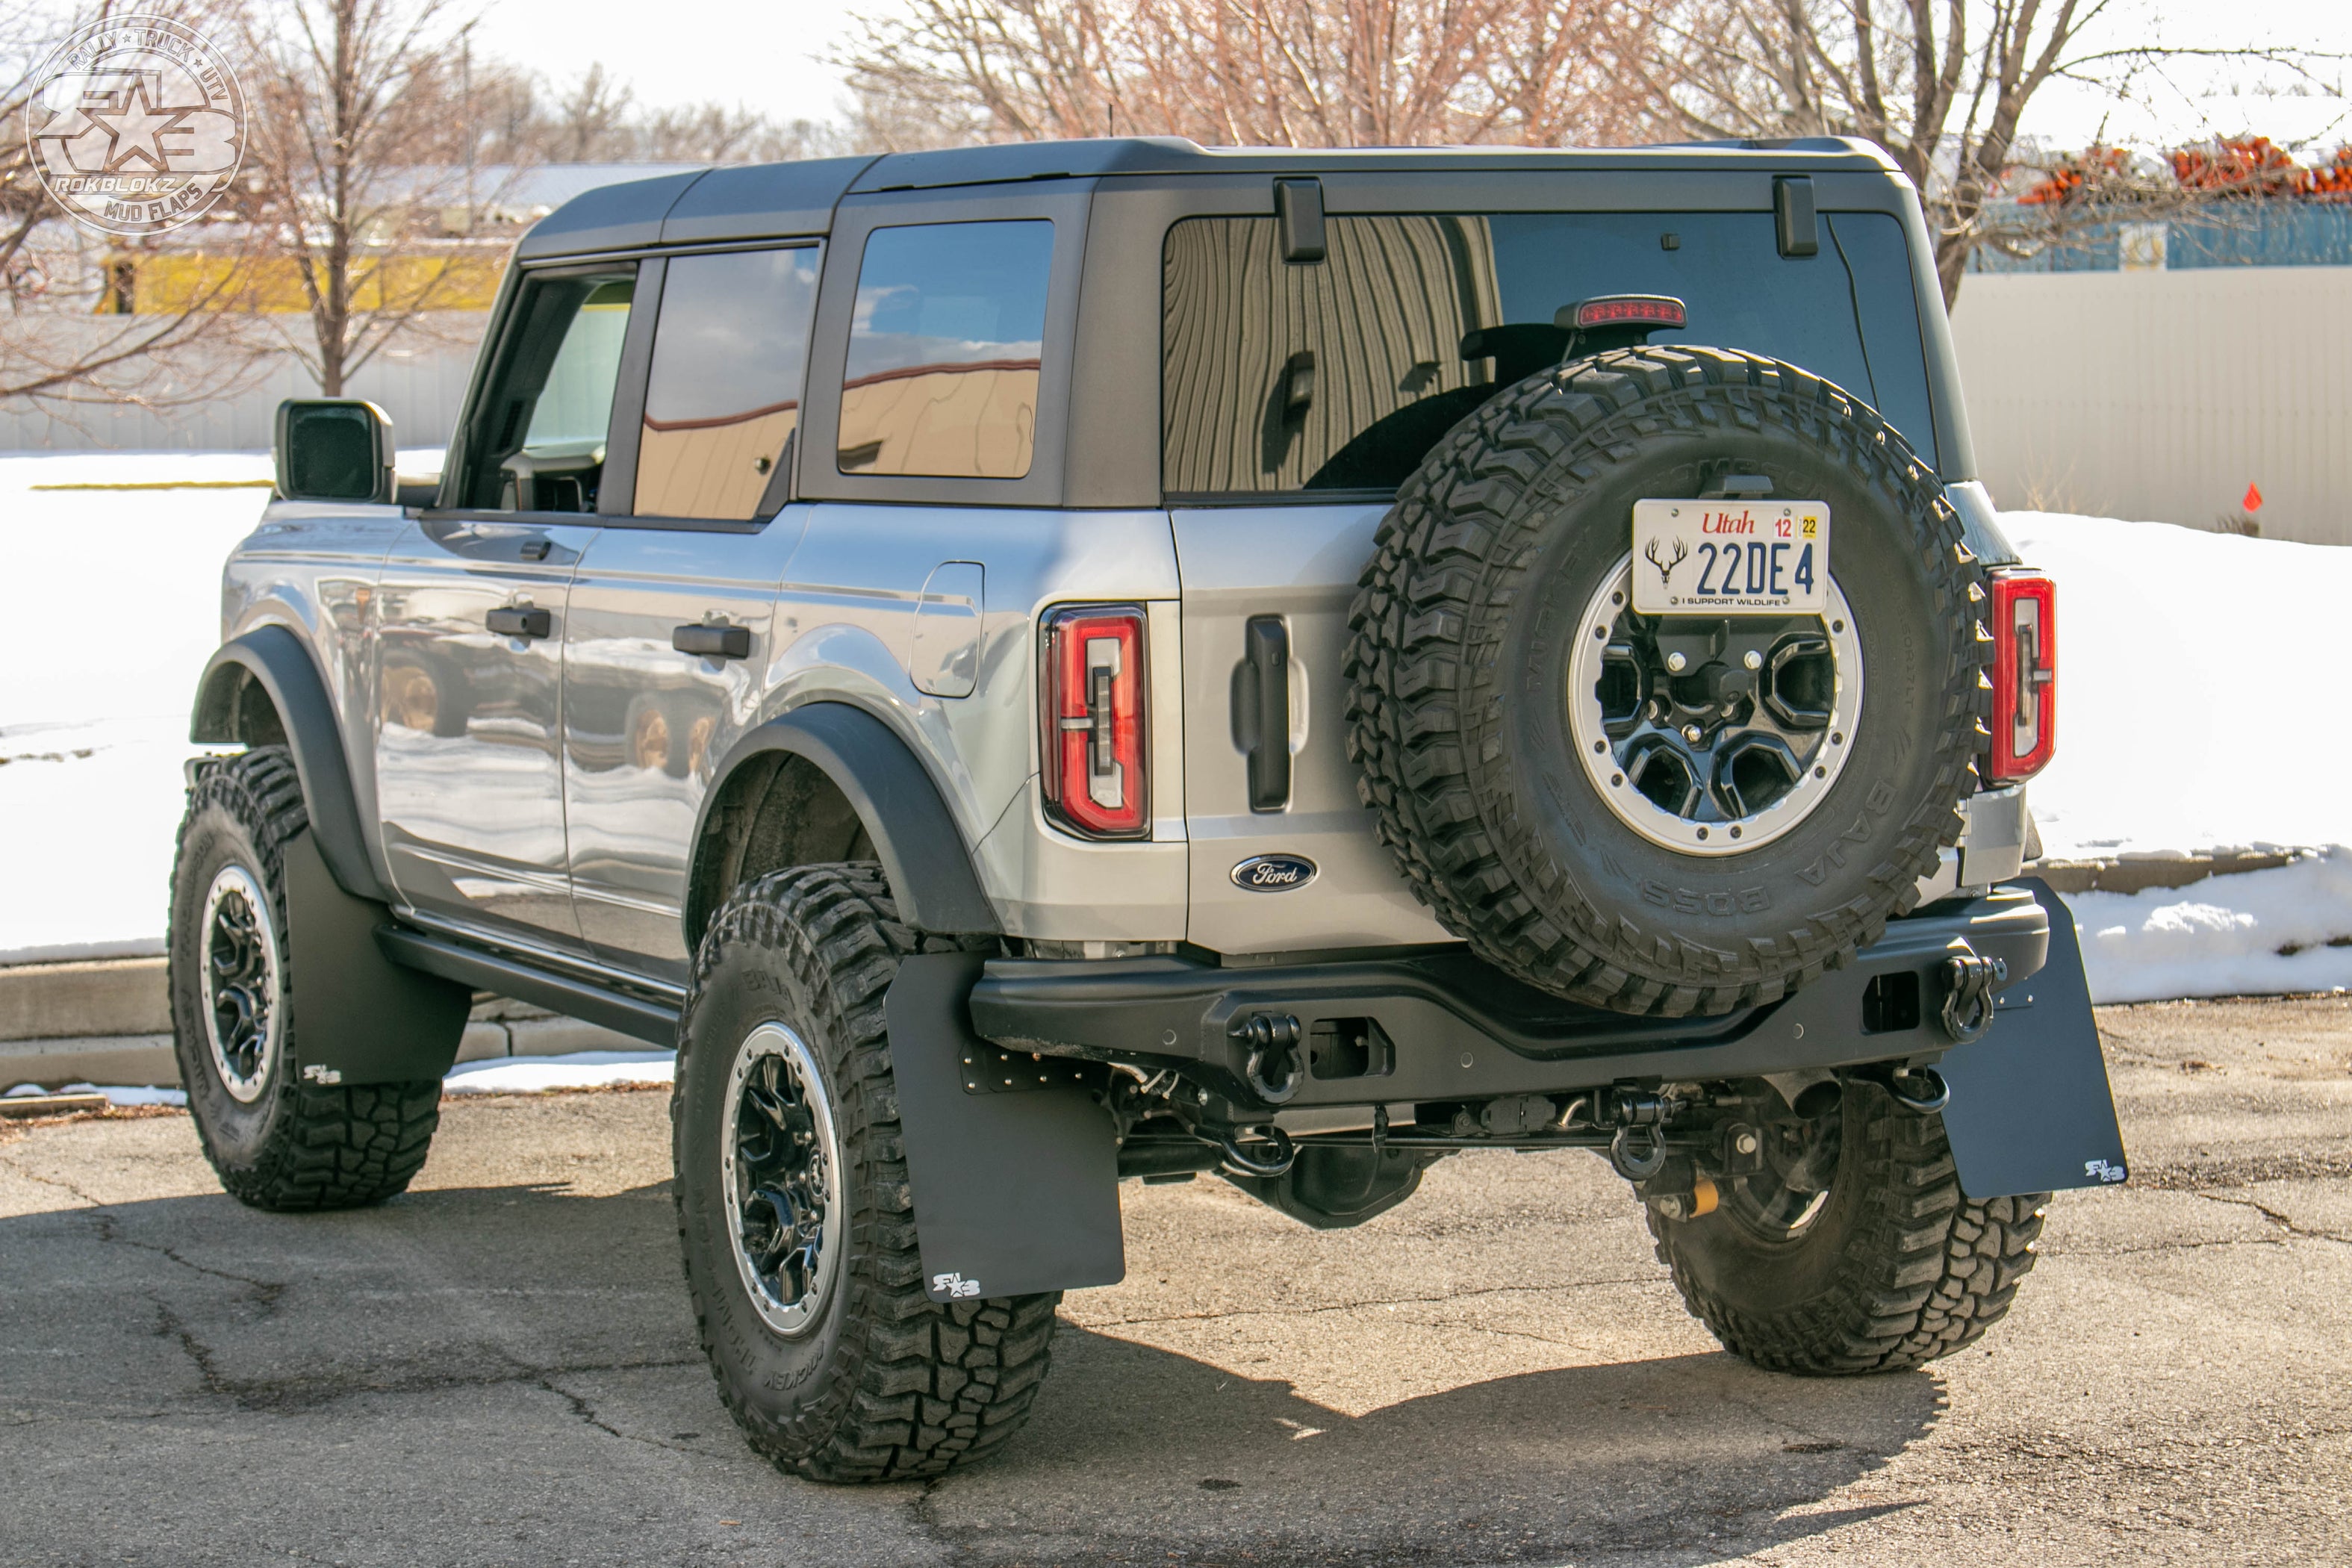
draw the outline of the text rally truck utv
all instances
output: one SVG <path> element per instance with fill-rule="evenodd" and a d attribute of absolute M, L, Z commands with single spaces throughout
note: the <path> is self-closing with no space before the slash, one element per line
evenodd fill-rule
<path fill-rule="evenodd" d="M 1408 1200 L 1430 1163 L 1464 1149 L 1593 1150 L 1633 1186 L 1688 1308 L 1738 1354 L 1800 1374 L 1909 1368 L 1971 1341 L 2008 1309 L 2053 1189 L 2123 1180 L 2124 1162 L 2069 916 L 2023 868 L 2026 780 L 2049 759 L 2054 717 L 2053 595 L 2002 539 L 1974 466 L 1916 194 L 1874 149 L 1837 141 L 1598 152 L 1208 152 L 1181 142 L 1104 140 L 692 172 L 589 192 L 521 241 L 438 481 L 399 482 L 382 411 L 340 399 L 283 407 L 276 499 L 226 568 L 224 645 L 203 679 L 173 909 L 170 974 L 181 1060 L 203 1144 L 229 1192 L 277 1210 L 359 1205 L 402 1191 L 425 1161 L 443 1076 L 476 993 L 519 997 L 677 1048 L 674 1186 L 688 1287 L 723 1397 L 758 1448 L 803 1475 L 845 1481 L 930 1474 L 1003 1442 L 1037 1396 L 1061 1292 L 1122 1277 L 1118 1181 L 1218 1175 L 1310 1227 L 1358 1226 Z"/>

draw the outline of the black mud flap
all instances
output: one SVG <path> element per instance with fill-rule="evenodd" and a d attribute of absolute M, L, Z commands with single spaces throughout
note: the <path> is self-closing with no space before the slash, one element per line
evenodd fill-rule
<path fill-rule="evenodd" d="M 1078 1082 L 1070 1062 L 1009 1055 L 972 1033 L 967 1000 L 985 962 L 979 952 L 918 955 L 903 961 L 887 996 L 886 1014 L 925 1284 L 934 1300 L 998 1298 L 1118 1283 L 1125 1275 L 1114 1131 L 1110 1117 Z"/>
<path fill-rule="evenodd" d="M 287 885 L 289 940 L 293 974 L 292 1012 L 301 1075 L 312 1082 L 350 1086 L 438 1079 L 447 1072 L 458 1053 L 472 999 L 469 987 L 395 963 L 380 948 L 374 932 L 392 919 L 384 906 L 346 892 L 331 876 L 311 831 L 304 831 L 284 844 L 281 858 Z"/>
<path fill-rule="evenodd" d="M 1981 1039 L 1951 1048 L 1937 1068 L 1952 1092 L 1943 1115 L 1961 1188 L 1973 1200 L 2122 1184 L 2128 1175 L 2125 1152 L 2095 1023 L 2074 922 L 2063 901 L 2043 881 L 2024 880 L 2050 917 L 2049 952 L 2045 967 L 2000 994 L 1995 1020 Z"/>

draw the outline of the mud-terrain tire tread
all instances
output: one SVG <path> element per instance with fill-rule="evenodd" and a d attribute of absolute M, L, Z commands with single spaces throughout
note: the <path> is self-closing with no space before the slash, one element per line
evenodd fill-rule
<path fill-rule="evenodd" d="M 1772 1002 L 1845 961 L 1916 903 L 1916 885 L 1964 827 L 1958 802 L 1972 786 L 1983 706 L 1977 623 L 1978 571 L 1934 471 L 1872 407 L 1806 370 L 1760 356 L 1720 349 L 1646 347 L 1609 352 L 1537 376 L 1490 401 L 1433 448 L 1383 519 L 1352 605 L 1346 658 L 1348 749 L 1377 830 L 1417 899 L 1486 961 L 1562 996 L 1622 1012 L 1671 1016 L 1724 1013 Z M 1874 472 L 1906 497 L 1919 560 L 1938 584 L 1946 668 L 1934 785 L 1909 811 L 1892 847 L 1869 872 L 1874 895 L 1792 919 L 1774 936 L 1727 953 L 1637 929 L 1581 889 L 1518 819 L 1498 772 L 1500 693 L 1495 658 L 1522 563 L 1538 546 L 1540 515 L 1512 514 L 1531 492 L 1564 507 L 1638 451 L 1634 442 L 1656 431 L 1755 428 L 1768 420 L 1806 435 L 1859 472 Z"/>
<path fill-rule="evenodd" d="M 2021 1279 L 2033 1268 L 2048 1193 L 1975 1201 L 1962 1194 L 1941 1117 L 1905 1111 L 1875 1086 L 1849 1084 L 1848 1093 L 1868 1095 L 1866 1110 L 1848 1122 L 1841 1163 L 1855 1156 L 1855 1131 L 1860 1131 L 1862 1205 L 1855 1223 L 1847 1227 L 1831 1289 L 1799 1307 L 1770 1312 L 1751 1310 L 1706 1284 L 1685 1254 L 1702 1226 L 1732 1223 L 1721 1213 L 1688 1222 L 1665 1220 L 1645 1205 L 1658 1259 L 1668 1266 L 1687 1309 L 1732 1352 L 1766 1370 L 1809 1375 L 1854 1375 L 1913 1369 L 1973 1343 L 2007 1313 Z"/>
<path fill-rule="evenodd" d="M 781 1468 L 825 1482 L 875 1482 L 931 1477 L 992 1452 L 1024 1424 L 1049 1364 L 1059 1291 L 978 1302 L 934 1303 L 924 1289 L 885 1022 L 885 997 L 902 957 L 992 945 L 993 940 L 942 937 L 920 932 L 902 922 L 879 865 L 862 862 L 803 867 L 772 873 L 740 885 L 715 914 L 700 945 L 679 1032 L 681 1081 L 695 1015 L 720 956 L 731 944 L 753 943 L 783 956 L 832 1014 L 833 1038 L 812 1044 L 828 1058 L 847 1173 L 854 1178 L 861 1163 L 847 1152 L 861 1141 L 877 1152 L 848 1193 L 854 1242 L 835 1289 L 846 1290 L 845 1331 L 835 1350 L 837 1394 L 817 1415 L 782 1426 L 741 1401 L 719 1368 L 713 1324 L 703 1300 L 693 1290 L 698 1334 L 724 1402 L 754 1448 Z M 691 1246 L 682 1189 L 677 1197 L 682 1247 Z"/>
<path fill-rule="evenodd" d="M 226 1191 L 249 1206 L 278 1212 L 312 1212 L 364 1206 L 403 1192 L 422 1168 L 437 1126 L 442 1083 L 430 1079 L 339 1088 L 301 1080 L 299 1030 L 290 1028 L 280 1045 L 276 1132 L 259 1158 L 250 1167 L 224 1163 L 203 1120 L 195 1119 L 200 1142 Z M 245 827 L 262 864 L 255 868 L 271 900 L 273 921 L 282 943 L 291 943 L 283 862 L 285 846 L 309 827 L 299 774 L 287 747 L 265 746 L 203 764 L 189 795 L 186 822 L 215 805 Z M 175 1045 L 184 1082 L 205 1070 L 208 1047 L 181 1027 L 174 1005 Z M 167 994 L 181 996 L 183 954 L 180 942 L 167 943 Z M 290 1011 L 300 978 L 293 972 L 289 951 L 278 953 L 281 995 Z M 184 825 L 173 871 L 177 888 L 187 839 Z"/>

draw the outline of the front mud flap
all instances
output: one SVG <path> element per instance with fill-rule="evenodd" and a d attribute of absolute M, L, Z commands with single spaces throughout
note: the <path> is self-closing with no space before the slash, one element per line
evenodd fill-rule
<path fill-rule="evenodd" d="M 1112 1120 L 1063 1060 L 1039 1064 L 1025 1055 L 1009 1055 L 972 1034 L 967 1000 L 985 962 L 981 953 L 943 953 L 904 959 L 887 996 L 886 1018 L 925 1285 L 934 1301 L 989 1299 L 1118 1283 L 1125 1273 Z"/>
<path fill-rule="evenodd" d="M 2051 917 L 2048 959 L 2042 969 L 2000 994 L 1996 1018 L 1982 1038 L 1953 1047 L 1937 1066 L 1951 1092 L 1943 1118 L 1962 1189 L 1972 1201 L 2121 1184 L 2127 1178 L 2126 1160 L 2094 1018 L 2074 918 L 2057 894 L 2039 879 L 2023 881 Z"/>
<path fill-rule="evenodd" d="M 310 830 L 287 840 L 282 850 L 293 988 L 289 997 L 297 1057 L 303 1079 L 316 1084 L 351 1086 L 442 1079 L 459 1051 L 473 996 L 467 986 L 394 963 L 380 948 L 374 933 L 393 918 L 383 905 L 349 894 L 336 883 Z"/>

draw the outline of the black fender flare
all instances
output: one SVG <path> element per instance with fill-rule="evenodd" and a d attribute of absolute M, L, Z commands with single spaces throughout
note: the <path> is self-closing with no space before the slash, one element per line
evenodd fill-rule
<path fill-rule="evenodd" d="M 196 742 L 229 742 L 247 738 L 233 733 L 233 670 L 243 670 L 261 686 L 275 707 L 300 780 L 312 837 L 335 883 L 351 895 L 385 905 L 393 900 L 368 852 L 336 712 L 313 658 L 298 635 L 284 626 L 268 624 L 228 641 L 214 653 L 202 676 L 189 735 Z"/>
<path fill-rule="evenodd" d="M 941 934 L 1001 935 L 1003 927 L 975 873 L 969 849 L 937 784 L 907 742 L 878 718 L 847 702 L 826 700 L 809 703 L 748 731 L 727 754 L 698 807 L 685 924 L 690 948 L 711 911 L 703 906 L 699 871 L 710 812 L 739 767 L 761 755 L 779 752 L 801 758 L 819 769 L 845 797 L 871 838 L 903 919 L 919 929 Z"/>
<path fill-rule="evenodd" d="M 231 640 L 215 653 L 201 679 L 189 737 L 199 743 L 252 741 L 241 729 L 237 695 L 243 675 L 258 684 L 273 705 L 299 780 L 310 826 L 283 847 L 289 912 L 287 939 L 297 974 L 332 978 L 300 985 L 297 1003 L 305 1077 L 321 1085 L 353 1086 L 438 1079 L 446 1073 L 459 1051 L 472 998 L 469 986 L 396 963 L 379 948 L 378 932 L 390 927 L 389 894 L 367 850 L 339 723 L 316 662 L 297 632 L 269 624 Z"/>

